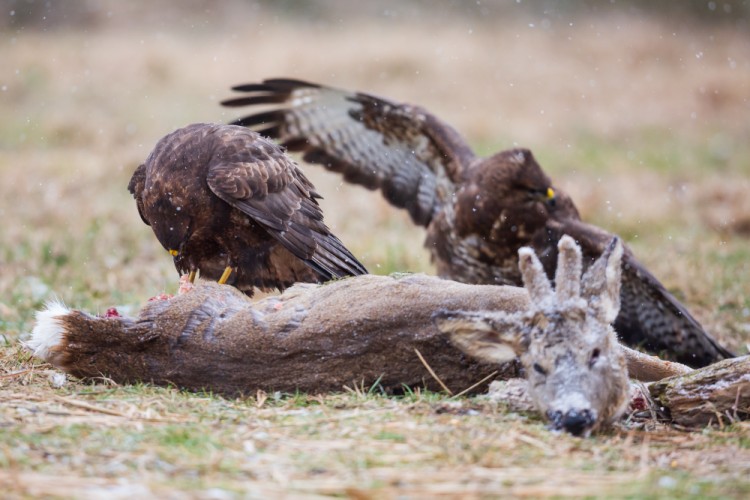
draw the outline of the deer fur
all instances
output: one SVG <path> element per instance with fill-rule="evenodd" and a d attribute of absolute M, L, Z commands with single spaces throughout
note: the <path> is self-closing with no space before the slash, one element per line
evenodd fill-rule
<path fill-rule="evenodd" d="M 436 314 L 435 318 L 439 328 L 450 336 L 454 344 L 468 354 L 486 361 L 501 364 L 518 357 L 526 374 L 530 394 L 540 412 L 546 416 L 553 428 L 562 429 L 576 435 L 587 435 L 598 427 L 609 424 L 621 416 L 628 402 L 629 384 L 626 359 L 618 344 L 612 325 L 619 311 L 621 261 L 623 246 L 615 237 L 607 249 L 581 278 L 582 258 L 580 249 L 571 237 L 565 236 L 558 243 L 559 256 L 554 290 L 539 260 L 530 248 L 521 248 L 518 253 L 524 284 L 531 298 L 528 310 L 514 312 L 500 311 L 485 312 L 443 311 Z"/>
<path fill-rule="evenodd" d="M 565 310 L 589 321 L 592 327 L 606 330 L 607 334 L 592 339 L 603 343 L 596 366 L 618 359 L 618 347 L 627 359 L 631 374 L 650 381 L 690 370 L 682 365 L 665 362 L 618 345 L 604 323 L 616 308 L 610 288 L 616 287 L 616 255 L 593 267 L 584 279 L 580 298 L 575 277 L 580 275 L 580 264 L 565 246 L 556 297 L 550 296 L 552 286 L 540 277 L 537 259 L 526 251 L 522 256 L 530 292 L 518 287 L 463 284 L 424 275 L 360 276 L 318 285 L 298 284 L 281 294 L 254 301 L 231 286 L 199 281 L 191 290 L 168 299 L 147 302 L 136 317 L 97 317 L 54 302 L 38 313 L 36 324 L 27 345 L 36 355 L 78 378 L 106 377 L 118 383 L 148 382 L 228 395 L 255 394 L 256 390 L 315 393 L 341 390 L 346 386 L 369 387 L 376 383 L 387 392 L 401 392 L 406 387 L 423 387 L 437 391 L 443 390 L 418 357 L 417 350 L 440 379 L 455 394 L 498 372 L 496 378 L 506 379 L 517 375 L 517 363 L 508 361 L 520 354 L 525 361 L 535 352 L 551 375 L 553 367 L 546 364 L 552 353 L 534 346 L 533 337 L 544 328 L 588 328 L 586 321 L 577 323 L 558 312 Z M 613 419 L 620 410 L 619 378 L 608 415 L 597 407 L 597 423 Z M 592 352 L 573 353 L 571 360 L 586 365 Z M 449 335 L 442 332 L 432 319 L 436 311 L 454 311 L 437 322 Z M 528 376 L 535 383 L 543 383 L 531 364 Z M 463 325 L 460 332 L 451 331 L 450 322 Z M 487 388 L 486 382 L 470 391 L 476 393 Z M 603 318 L 590 316 L 591 311 L 601 311 Z M 560 333 L 548 336 L 566 342 Z M 540 409 L 550 407 L 540 400 Z M 592 391 L 586 385 L 579 391 Z M 518 330 L 527 332 L 525 339 Z"/>
<path fill-rule="evenodd" d="M 451 390 L 458 393 L 498 370 L 496 364 L 472 359 L 456 348 L 432 323 L 431 314 L 441 308 L 476 310 L 520 310 L 528 305 L 528 296 L 522 288 L 465 285 L 422 275 L 381 276 L 369 275 L 336 281 L 323 285 L 297 284 L 280 295 L 253 301 L 233 287 L 200 281 L 191 291 L 166 300 L 147 302 L 136 318 L 118 317 L 101 318 L 55 304 L 38 313 L 36 325 L 27 346 L 37 355 L 76 377 L 88 378 L 105 376 L 120 383 L 143 381 L 195 390 L 207 390 L 227 395 L 254 394 L 257 390 L 291 392 L 299 391 L 315 393 L 377 383 L 388 392 L 402 392 L 405 386 L 442 390 L 418 358 L 415 348 Z M 511 363 L 501 369 L 502 377 L 514 376 L 516 367 Z"/>

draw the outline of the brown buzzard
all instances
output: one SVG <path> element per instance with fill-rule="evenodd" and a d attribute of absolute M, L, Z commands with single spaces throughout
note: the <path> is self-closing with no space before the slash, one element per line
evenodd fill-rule
<path fill-rule="evenodd" d="M 562 235 L 569 234 L 581 245 L 587 264 L 598 258 L 614 235 L 581 221 L 572 199 L 554 187 L 528 150 L 518 149 L 501 152 L 487 158 L 478 158 L 455 130 L 421 107 L 397 103 L 360 92 L 350 92 L 307 82 L 287 79 L 275 79 L 233 87 L 244 95 L 221 103 L 228 107 L 270 105 L 270 107 L 234 121 L 278 140 L 291 151 L 301 151 L 305 160 L 342 174 L 347 181 L 380 191 L 391 204 L 407 210 L 415 223 L 427 227 L 426 244 L 441 276 L 468 283 L 521 285 L 516 252 L 520 246 L 532 246 L 540 257 L 550 278 L 554 275 L 557 257 L 557 242 Z M 626 248 L 623 260 L 622 308 L 614 326 L 624 343 L 663 353 L 692 366 L 702 366 L 733 354 L 721 347 L 643 265 Z"/>
<path fill-rule="evenodd" d="M 366 270 L 324 224 L 322 211 L 317 201 L 320 197 L 303 173 L 278 145 L 243 127 L 218 124 L 194 124 L 174 131 L 160 140 L 144 164 L 137 168 L 127 187 L 134 197 L 142 220 L 152 228 L 157 238 L 173 257 L 175 266 L 180 274 L 190 273 L 192 279 L 199 270 L 202 277 L 228 283 L 249 294 L 257 287 L 262 290 L 283 289 L 297 282 L 318 282 L 346 276 L 366 274 Z"/>

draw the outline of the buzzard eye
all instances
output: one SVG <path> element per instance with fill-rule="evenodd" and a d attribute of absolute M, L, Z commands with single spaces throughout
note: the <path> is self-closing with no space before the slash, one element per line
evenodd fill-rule
<path fill-rule="evenodd" d="M 534 363 L 533 365 L 533 369 L 538 373 L 544 376 L 548 375 L 547 374 L 547 371 L 539 364 L 538 363 Z"/>

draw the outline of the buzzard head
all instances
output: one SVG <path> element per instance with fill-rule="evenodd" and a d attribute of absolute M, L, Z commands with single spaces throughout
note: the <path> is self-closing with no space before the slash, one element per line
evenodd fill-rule
<path fill-rule="evenodd" d="M 507 182 L 508 190 L 512 191 L 520 204 L 527 205 L 538 203 L 548 206 L 555 206 L 556 194 L 552 186 L 552 182 L 539 165 L 529 149 L 513 149 L 499 153 L 487 160 L 496 167 Z"/>
<path fill-rule="evenodd" d="M 186 245 L 192 233 L 191 223 L 192 219 L 178 206 L 176 207 L 171 204 L 163 204 L 158 208 L 159 216 L 154 218 L 151 222 L 152 228 L 158 240 L 174 259 L 175 266 L 181 271 L 187 271 L 188 267 L 185 262 L 188 252 Z"/>
<path fill-rule="evenodd" d="M 468 178 L 466 183 L 465 194 L 470 194 L 474 205 L 482 205 L 482 212 L 493 212 L 510 207 L 527 210 L 536 205 L 538 209 L 554 206 L 557 198 L 550 179 L 541 168 L 530 151 L 526 149 L 511 149 L 492 156 L 478 163 L 467 172 Z"/>
<path fill-rule="evenodd" d="M 523 149 L 512 149 L 497 154 L 477 163 L 467 173 L 467 179 L 457 196 L 456 207 L 456 230 L 459 235 L 480 234 L 493 241 L 502 242 L 509 248 L 516 244 L 529 244 L 532 235 L 544 226 L 554 208 L 558 196 L 552 186 L 551 181 L 538 164 L 529 150 Z"/>
<path fill-rule="evenodd" d="M 161 170 L 154 170 L 154 165 L 159 165 L 159 148 L 171 135 L 162 140 L 146 161 L 136 169 L 128 185 L 128 189 L 136 200 L 139 215 L 144 222 L 151 227 L 158 240 L 174 259 L 176 267 L 180 272 L 189 271 L 185 260 L 187 252 L 185 248 L 193 230 L 191 211 L 198 203 L 189 190 L 183 185 L 172 180 L 167 174 L 179 166 L 180 156 L 165 155 L 164 161 L 168 168 Z"/>

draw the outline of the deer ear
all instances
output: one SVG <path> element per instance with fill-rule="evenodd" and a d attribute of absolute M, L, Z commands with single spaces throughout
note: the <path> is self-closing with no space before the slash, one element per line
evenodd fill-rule
<path fill-rule="evenodd" d="M 593 309 L 597 318 L 607 323 L 612 323 L 616 318 L 620 308 L 621 270 L 621 262 L 623 254 L 623 247 L 619 238 L 614 237 L 610 242 L 607 248 L 597 260 L 591 265 L 582 278 L 583 297 L 588 301 L 589 307 Z"/>
<path fill-rule="evenodd" d="M 503 313 L 490 313 L 455 311 L 447 311 L 443 310 L 436 312 L 433 316 L 433 320 L 441 332 L 448 335 L 453 345 L 457 347 L 465 353 L 482 361 L 493 363 L 504 363 L 514 359 L 528 349 L 529 340 L 521 324 L 516 318 Z"/>

